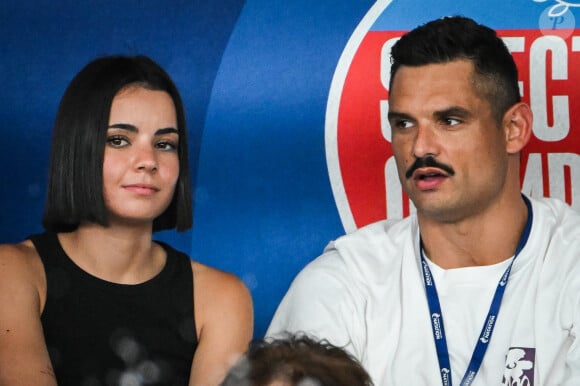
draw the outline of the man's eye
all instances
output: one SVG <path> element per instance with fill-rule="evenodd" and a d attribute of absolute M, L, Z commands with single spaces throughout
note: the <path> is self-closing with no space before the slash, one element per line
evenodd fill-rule
<path fill-rule="evenodd" d="M 442 120 L 445 125 L 451 126 L 454 126 L 459 124 L 462 122 L 458 119 L 452 118 L 446 118 Z"/>
<path fill-rule="evenodd" d="M 129 142 L 125 137 L 119 136 L 112 136 L 107 138 L 107 144 L 114 147 L 121 147 L 125 146 L 129 144 Z"/>
<path fill-rule="evenodd" d="M 412 126 L 412 122 L 408 120 L 397 120 L 394 124 L 395 127 L 400 129 L 404 129 L 408 128 Z"/>

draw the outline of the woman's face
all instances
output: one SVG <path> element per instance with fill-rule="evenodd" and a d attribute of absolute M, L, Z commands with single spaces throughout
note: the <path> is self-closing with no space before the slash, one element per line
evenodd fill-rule
<path fill-rule="evenodd" d="M 137 86 L 131 86 L 122 90 L 114 97 L 111 108 L 104 155 L 103 172 L 103 193 L 111 224 L 120 223 L 138 223 L 151 222 L 166 210 L 172 199 L 179 174 L 179 163 L 178 150 L 179 136 L 174 103 L 169 94 L 163 91 L 150 90 Z"/>

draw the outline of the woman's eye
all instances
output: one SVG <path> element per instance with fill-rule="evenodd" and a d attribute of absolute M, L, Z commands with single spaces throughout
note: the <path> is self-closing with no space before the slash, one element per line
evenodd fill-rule
<path fill-rule="evenodd" d="M 112 136 L 107 138 L 107 144 L 114 147 L 123 147 L 129 144 L 129 142 L 127 138 L 120 136 Z"/>
<path fill-rule="evenodd" d="M 169 141 L 162 141 L 157 143 L 156 147 L 162 150 L 167 151 L 172 151 L 177 149 L 177 144 L 173 142 Z"/>

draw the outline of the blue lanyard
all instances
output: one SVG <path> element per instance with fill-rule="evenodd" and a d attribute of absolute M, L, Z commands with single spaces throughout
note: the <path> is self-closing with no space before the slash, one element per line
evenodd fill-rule
<path fill-rule="evenodd" d="M 496 290 L 489 310 L 467 369 L 460 384 L 462 386 L 466 386 L 471 385 L 475 378 L 480 367 L 489 344 L 493 330 L 497 321 L 502 299 L 507 285 L 513 263 L 526 243 L 529 235 L 533 218 L 531 203 L 526 197 L 522 195 L 528 210 L 528 215 L 526 224 L 512 260 L 500 280 Z M 441 378 L 443 386 L 452 386 L 451 368 L 441 308 L 434 280 L 423 253 L 423 249 L 422 240 L 420 240 L 420 253 L 423 277 L 425 285 L 427 299 L 430 311 L 432 330 L 435 342 L 439 365 Z"/>

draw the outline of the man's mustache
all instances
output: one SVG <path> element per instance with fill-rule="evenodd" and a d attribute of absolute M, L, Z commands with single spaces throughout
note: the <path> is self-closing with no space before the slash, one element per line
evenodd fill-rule
<path fill-rule="evenodd" d="M 432 167 L 440 169 L 446 172 L 448 175 L 453 176 L 455 173 L 453 169 L 449 166 L 438 162 L 431 156 L 426 156 L 428 157 L 417 158 L 405 174 L 406 179 L 411 178 L 413 174 L 417 169 L 427 167 Z"/>

